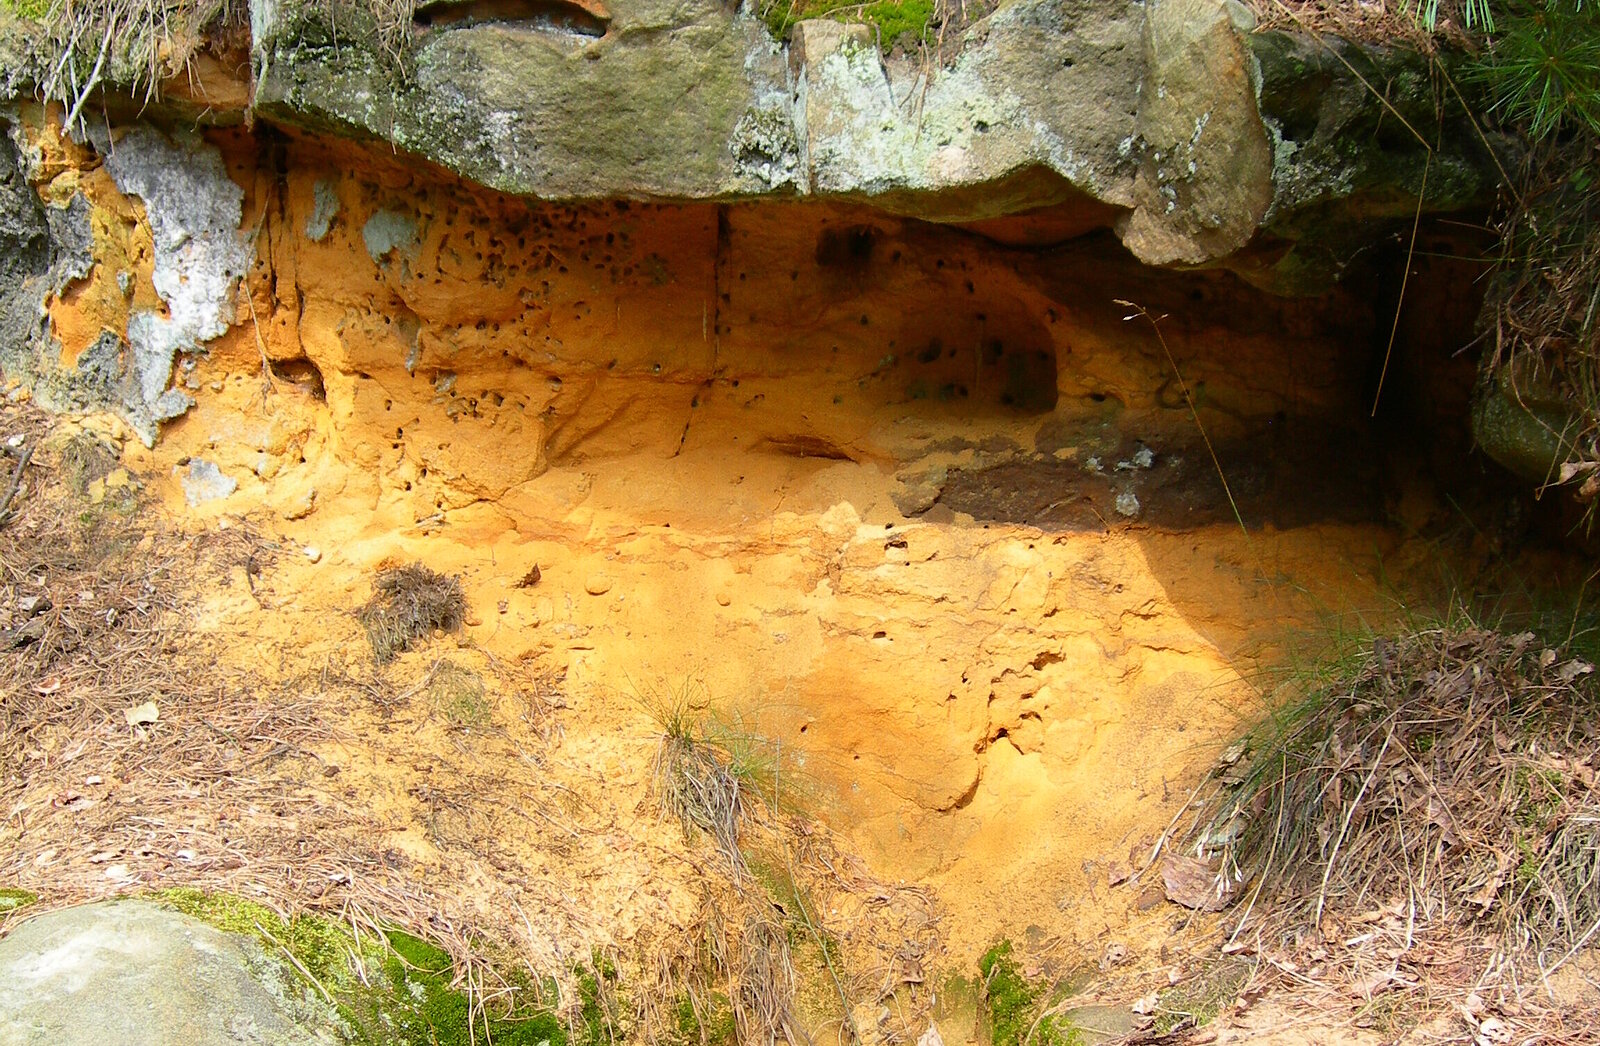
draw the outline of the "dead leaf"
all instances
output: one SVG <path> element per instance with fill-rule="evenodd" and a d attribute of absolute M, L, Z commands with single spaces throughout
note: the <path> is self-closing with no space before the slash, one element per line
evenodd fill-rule
<path fill-rule="evenodd" d="M 1506 852 L 1496 850 L 1497 867 L 1478 891 L 1468 899 L 1485 911 L 1492 906 L 1498 895 L 1499 891 L 1506 881 L 1508 875 L 1515 862 L 1514 858 Z"/>
<path fill-rule="evenodd" d="M 85 810 L 95 805 L 95 801 L 84 796 L 77 792 L 68 790 L 57 794 L 52 800 L 52 806 L 74 812 Z"/>
<path fill-rule="evenodd" d="M 1141 1016 L 1150 1014 L 1154 1012 L 1159 1002 L 1158 993 L 1152 992 L 1134 1002 L 1130 1008 L 1133 1013 Z"/>
<path fill-rule="evenodd" d="M 1593 473 L 1600 463 L 1590 461 L 1576 460 L 1563 463 L 1559 469 L 1557 483 L 1564 484 L 1570 482 L 1580 474 Z"/>
<path fill-rule="evenodd" d="M 942 1036 L 936 1024 L 931 1021 L 929 1026 L 926 1030 L 919 1038 L 917 1042 L 917 1046 L 945 1046 Z"/>
<path fill-rule="evenodd" d="M 1574 658 L 1558 666 L 1555 673 L 1558 680 L 1564 684 L 1569 684 L 1581 676 L 1594 672 L 1594 666 L 1581 659 Z"/>
<path fill-rule="evenodd" d="M 1166 899 L 1186 908 L 1211 912 L 1220 911 L 1230 903 L 1234 892 L 1231 882 L 1219 875 L 1213 864 L 1192 858 L 1169 854 L 1163 861 L 1162 872 Z"/>
<path fill-rule="evenodd" d="M 156 723 L 159 718 L 159 711 L 155 702 L 151 701 L 128 709 L 124 711 L 125 719 L 130 727 L 135 727 Z"/>

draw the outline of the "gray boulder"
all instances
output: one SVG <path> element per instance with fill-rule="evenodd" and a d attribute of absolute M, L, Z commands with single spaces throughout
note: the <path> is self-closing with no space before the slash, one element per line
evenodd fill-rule
<path fill-rule="evenodd" d="M 188 1046 L 316 1046 L 343 1041 L 335 1014 L 313 1002 L 294 974 L 251 941 L 228 935 L 192 918 L 146 902 L 121 901 L 56 911 L 25 922 L 0 943 L 0 1046 L 167 1046 L 178 1041 Z"/>

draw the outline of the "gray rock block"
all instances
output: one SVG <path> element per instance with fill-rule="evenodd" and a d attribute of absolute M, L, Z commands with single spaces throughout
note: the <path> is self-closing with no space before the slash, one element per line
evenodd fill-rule
<path fill-rule="evenodd" d="M 195 919 L 146 902 L 120 901 L 57 911 L 26 921 L 0 944 L 0 1046 L 167 1046 L 178 1041 L 188 1046 L 320 1046 L 341 1041 L 336 1017 L 310 1000 L 293 973 L 251 941 L 223 933 Z"/>

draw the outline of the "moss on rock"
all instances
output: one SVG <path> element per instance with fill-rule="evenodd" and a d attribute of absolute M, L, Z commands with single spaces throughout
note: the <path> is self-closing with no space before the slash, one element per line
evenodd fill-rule
<path fill-rule="evenodd" d="M 1084 1043 L 1082 1032 L 1068 1021 L 1053 1015 L 1041 1015 L 1042 1003 L 1048 1001 L 1046 987 L 1027 978 L 1014 957 L 1012 942 L 1003 939 L 980 958 L 979 969 L 985 988 L 985 1013 L 992 1046 L 1080 1046 Z"/>
<path fill-rule="evenodd" d="M 770 0 L 763 8 L 763 18 L 772 34 L 779 39 L 785 39 L 798 21 L 815 18 L 829 18 L 840 21 L 865 23 L 874 26 L 880 47 L 887 53 L 898 43 L 914 46 L 927 42 L 935 11 L 934 0 L 875 0 L 865 3 L 854 0 L 798 0 Z"/>
<path fill-rule="evenodd" d="M 560 1018 L 546 1007 L 527 1006 L 497 1017 L 475 1009 L 467 993 L 455 987 L 451 955 L 433 944 L 398 929 L 386 929 L 382 940 L 369 936 L 359 940 L 341 921 L 307 912 L 286 920 L 261 903 L 227 894 L 210 894 L 194 889 L 172 889 L 155 894 L 154 900 L 224 931 L 256 938 L 273 953 L 287 953 L 295 967 L 334 1003 L 354 1042 L 386 1046 L 463 1046 L 481 1040 L 485 1031 L 493 1042 L 516 1046 L 569 1046 L 569 1032 Z M 585 1007 L 584 1042 L 609 1042 L 589 1028 Z"/>
<path fill-rule="evenodd" d="M 0 888 L 0 915 L 4 915 L 35 903 L 38 899 L 37 895 L 25 890 L 14 888 Z"/>
<path fill-rule="evenodd" d="M 52 0 L 0 0 L 0 8 L 26 19 L 37 21 L 42 19 L 48 15 Z"/>

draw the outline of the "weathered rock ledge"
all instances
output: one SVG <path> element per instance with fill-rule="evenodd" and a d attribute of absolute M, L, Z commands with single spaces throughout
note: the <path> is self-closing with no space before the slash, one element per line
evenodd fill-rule
<path fill-rule="evenodd" d="M 1251 16 L 1233 0 L 1013 0 L 945 46 L 943 63 L 882 56 L 870 26 L 802 21 L 787 44 L 774 41 L 761 19 L 716 0 L 620 0 L 611 4 L 442 2 L 425 5 L 399 54 L 370 20 L 314 0 L 253 0 L 252 51 L 246 100 L 255 118 L 316 133 L 380 140 L 496 191 L 564 202 L 619 198 L 680 202 L 809 197 L 868 203 L 906 216 L 963 223 L 1038 212 L 1053 240 L 1109 226 L 1141 261 L 1162 266 L 1225 263 L 1264 287 L 1283 292 L 1318 291 L 1361 249 L 1422 209 L 1447 212 L 1480 201 L 1493 189 L 1494 165 L 1467 121 L 1437 97 L 1424 57 L 1392 50 L 1252 30 Z M 16 99 L 40 78 L 26 23 L 0 25 L 0 87 Z M 236 120 L 241 106 L 233 96 L 189 102 L 190 117 Z"/>

